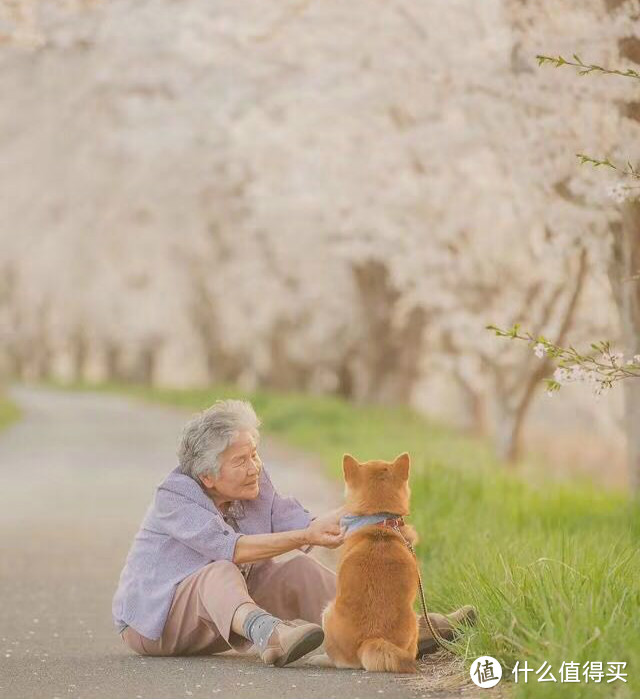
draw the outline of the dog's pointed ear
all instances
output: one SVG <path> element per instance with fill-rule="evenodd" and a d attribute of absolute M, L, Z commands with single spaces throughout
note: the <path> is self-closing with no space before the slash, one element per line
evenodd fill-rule
<path fill-rule="evenodd" d="M 400 475 L 403 480 L 408 480 L 410 465 L 410 458 L 409 453 L 405 452 L 400 455 L 394 460 L 393 465 L 395 473 Z"/>
<path fill-rule="evenodd" d="M 349 454 L 344 454 L 343 459 L 343 470 L 345 481 L 349 482 L 353 480 L 357 475 L 359 467 L 359 463 L 354 457 Z"/>

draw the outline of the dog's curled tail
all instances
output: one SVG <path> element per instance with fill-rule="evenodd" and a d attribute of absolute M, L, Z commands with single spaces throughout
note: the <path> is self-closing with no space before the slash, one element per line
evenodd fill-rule
<path fill-rule="evenodd" d="M 415 659 L 409 652 L 382 638 L 373 638 L 365 641 L 361 644 L 358 650 L 357 655 L 364 669 L 368 671 L 380 672 L 417 673 L 417 667 Z"/>

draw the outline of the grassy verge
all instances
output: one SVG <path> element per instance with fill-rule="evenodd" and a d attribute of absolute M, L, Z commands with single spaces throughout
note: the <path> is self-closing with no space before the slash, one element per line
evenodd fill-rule
<path fill-rule="evenodd" d="M 16 404 L 0 392 L 0 431 L 19 418 L 20 412 Z"/>
<path fill-rule="evenodd" d="M 337 399 L 259 392 L 247 394 L 230 387 L 193 391 L 181 391 L 109 386 L 105 390 L 124 391 L 146 399 L 197 410 L 209 405 L 217 398 L 233 396 L 250 398 L 263 420 L 264 431 L 321 456 L 332 474 L 339 476 L 342 452 L 349 451 L 359 458 L 391 458 L 405 450 L 412 454 L 412 521 L 422 538 L 419 549 L 428 601 L 434 609 L 446 610 L 471 602 L 479 611 L 479 623 L 458 643 L 458 652 L 469 661 L 480 655 L 492 655 L 502 661 L 507 678 L 516 660 L 533 667 L 528 683 L 513 686 L 517 697 L 631 697 L 640 694 L 640 509 L 621 494 L 600 491 L 585 485 L 557 485 L 540 478 L 534 486 L 508 473 L 493 458 L 488 445 L 429 422 L 409 410 L 355 406 Z M 582 664 L 602 661 L 605 676 L 600 683 L 584 682 Z M 580 663 L 580 684 L 560 683 L 562 662 Z M 607 682 L 607 662 L 626 662 L 627 682 Z M 538 682 L 534 673 L 546 660 L 558 682 Z"/>

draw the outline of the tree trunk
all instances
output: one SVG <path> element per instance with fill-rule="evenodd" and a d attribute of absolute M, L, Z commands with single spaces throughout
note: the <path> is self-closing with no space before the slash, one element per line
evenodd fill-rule
<path fill-rule="evenodd" d="M 120 347 L 113 341 L 107 340 L 104 347 L 104 356 L 106 380 L 116 382 L 123 380 L 122 361 L 122 352 Z"/>
<path fill-rule="evenodd" d="M 535 395 L 543 378 L 549 374 L 552 365 L 548 357 L 544 358 L 530 374 L 524 379 L 521 394 L 511 403 L 509 396 L 509 389 L 503 384 L 497 391 L 499 404 L 498 422 L 496 426 L 496 451 L 499 457 L 505 460 L 513 466 L 519 457 L 521 449 L 521 437 L 524 424 Z M 561 326 L 555 344 L 564 345 L 571 328 L 582 292 L 588 269 L 588 261 L 586 251 L 582 248 L 578 261 L 578 265 L 562 320 Z M 525 368 L 530 365 L 531 360 L 529 356 L 525 363 Z"/>
<path fill-rule="evenodd" d="M 464 406 L 463 408 L 465 416 L 464 421 L 464 426 L 467 431 L 474 436 L 483 437 L 488 433 L 488 428 L 485 397 L 481 391 L 475 389 L 461 376 L 457 372 L 453 375 L 459 387 Z"/>
<path fill-rule="evenodd" d="M 637 497 L 640 497 L 640 380 L 632 380 L 625 381 L 625 425 L 627 440 L 627 453 L 628 475 L 631 492 Z"/>
<path fill-rule="evenodd" d="M 622 223 L 612 226 L 613 244 L 613 252 L 609 275 L 620 319 L 625 354 L 631 356 L 640 354 L 640 202 L 629 202 L 624 207 Z M 640 494 L 640 379 L 628 379 L 624 382 L 625 400 L 625 428 L 627 440 L 627 458 L 628 478 L 632 492 L 636 495 Z"/>
<path fill-rule="evenodd" d="M 70 338 L 72 364 L 72 368 L 74 381 L 79 382 L 84 381 L 86 374 L 86 370 L 88 359 L 90 349 L 88 339 L 85 332 L 81 326 L 75 328 Z"/>
<path fill-rule="evenodd" d="M 161 343 L 160 340 L 152 339 L 142 345 L 137 356 L 132 378 L 137 383 L 150 386 L 154 385 L 156 370 Z"/>
<path fill-rule="evenodd" d="M 354 350 L 347 348 L 339 359 L 335 370 L 337 381 L 336 392 L 338 396 L 350 400 L 355 399 L 355 383 L 352 366 L 354 355 Z"/>
<path fill-rule="evenodd" d="M 265 385 L 280 391 L 304 391 L 307 387 L 311 377 L 312 367 L 310 362 L 301 360 L 292 356 L 290 349 L 295 339 L 296 327 L 307 322 L 308 318 L 302 317 L 295 319 L 283 316 L 276 318 L 270 330 L 269 343 L 270 365 L 268 373 L 262 380 Z"/>
<path fill-rule="evenodd" d="M 523 423 L 523 414 L 507 404 L 500 399 L 496 411 L 495 444 L 496 455 L 503 461 L 511 464 L 515 463 L 519 453 L 519 449 L 520 435 Z"/>
<path fill-rule="evenodd" d="M 613 253 L 609 276 L 621 322 L 625 351 L 631 355 L 640 354 L 640 205 L 637 201 L 627 203 L 624 208 L 622 224 L 614 224 L 611 229 L 613 240 Z M 625 428 L 627 440 L 627 460 L 628 478 L 632 492 L 637 496 L 640 495 L 640 379 L 629 379 L 624 382 L 625 400 Z M 620 58 L 639 66 L 640 62 L 640 40 L 635 34 L 617 40 Z M 617 103 L 624 117 L 640 123 L 640 111 L 635 91 L 630 90 L 630 100 Z M 625 0 L 604 0 L 609 11 L 615 11 L 623 4 Z M 640 16 L 636 13 L 632 18 L 637 22 Z"/>
<path fill-rule="evenodd" d="M 365 378 L 364 385 L 358 392 L 364 401 L 393 404 L 405 404 L 410 402 L 415 385 L 420 375 L 423 338 L 428 320 L 425 311 L 419 307 L 414 307 L 409 313 L 402 327 L 396 327 L 394 320 L 402 291 L 394 284 L 389 268 L 385 262 L 369 259 L 352 266 L 353 275 L 362 322 L 362 339 L 359 345 L 359 357 Z"/>
<path fill-rule="evenodd" d="M 8 375 L 12 378 L 21 380 L 25 378 L 26 374 L 25 366 L 24 355 L 18 342 L 15 342 L 7 348 L 8 362 Z"/>

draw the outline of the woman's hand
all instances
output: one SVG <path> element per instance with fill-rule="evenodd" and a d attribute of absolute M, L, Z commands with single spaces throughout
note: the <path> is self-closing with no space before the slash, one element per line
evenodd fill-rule
<path fill-rule="evenodd" d="M 313 520 L 305 531 L 308 545 L 317 545 L 332 549 L 336 548 L 342 544 L 344 539 L 344 534 L 341 530 L 339 522 L 341 517 L 345 514 L 344 507 L 340 507 L 317 517 Z"/>

